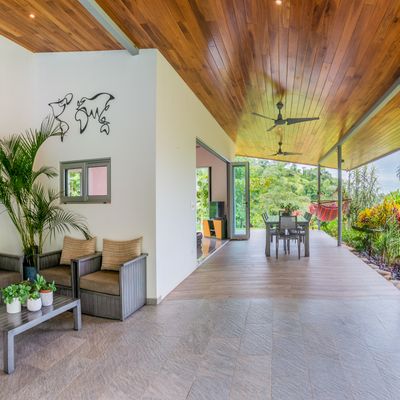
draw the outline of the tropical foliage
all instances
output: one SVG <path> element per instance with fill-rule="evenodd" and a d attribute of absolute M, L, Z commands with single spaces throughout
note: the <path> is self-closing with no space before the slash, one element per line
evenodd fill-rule
<path fill-rule="evenodd" d="M 200 232 L 202 228 L 201 226 L 202 220 L 209 218 L 209 201 L 210 197 L 209 176 L 209 167 L 203 168 L 196 168 L 196 193 L 197 197 L 196 210 L 196 230 Z"/>
<path fill-rule="evenodd" d="M 291 208 L 299 210 L 303 213 L 307 211 L 311 201 L 317 201 L 318 197 L 317 188 L 317 168 L 310 168 L 300 167 L 293 164 L 248 158 L 240 158 L 240 160 L 250 161 L 250 220 L 253 227 L 261 228 L 265 225 L 262 219 L 262 213 L 267 211 L 269 215 L 277 215 L 284 205 L 290 203 Z M 321 199 L 332 199 L 333 195 L 337 188 L 337 180 L 326 170 L 322 169 L 321 174 Z M 282 204 L 283 200 L 287 203 Z"/>
<path fill-rule="evenodd" d="M 349 172 L 346 188 L 347 193 L 346 194 L 351 200 L 349 211 L 349 217 L 353 223 L 358 217 L 358 214 L 363 210 L 370 207 L 379 202 L 382 197 L 375 167 L 373 166 L 364 166 Z"/>
<path fill-rule="evenodd" d="M 371 207 L 361 210 L 352 226 L 345 226 L 343 233 L 343 241 L 360 252 L 363 252 L 374 258 L 380 263 L 384 263 L 390 268 L 397 268 L 400 261 L 400 191 L 396 191 L 385 196 L 381 202 Z M 322 229 L 332 236 L 337 236 L 337 221 L 333 221 L 322 225 Z"/>
<path fill-rule="evenodd" d="M 24 253 L 31 265 L 33 264 L 34 254 L 43 252 L 43 246 L 47 239 L 51 240 L 58 233 L 64 233 L 73 229 L 80 231 L 87 238 L 91 236 L 83 218 L 59 206 L 59 194 L 52 189 L 45 189 L 42 182 L 56 177 L 57 173 L 53 168 L 45 166 L 36 168 L 35 163 L 39 151 L 45 142 L 49 139 L 60 134 L 58 125 L 54 123 L 54 119 L 48 117 L 42 124 L 40 130 L 31 130 L 22 135 L 14 135 L 8 138 L 0 140 L 0 201 L 20 236 Z"/>

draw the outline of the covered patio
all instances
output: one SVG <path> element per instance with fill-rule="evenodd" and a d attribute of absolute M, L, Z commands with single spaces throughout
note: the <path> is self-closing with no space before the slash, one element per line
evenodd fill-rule
<path fill-rule="evenodd" d="M 285 255 L 281 252 L 278 260 L 273 257 L 266 258 L 264 253 L 265 239 L 265 230 L 252 230 L 250 241 L 230 242 L 205 264 L 199 268 L 175 289 L 167 298 L 168 300 L 209 298 L 214 299 L 241 298 L 245 297 L 254 298 L 333 299 L 357 299 L 394 297 L 399 300 L 399 294 L 397 289 L 365 264 L 361 259 L 350 252 L 347 247 L 335 247 L 336 241 L 323 231 L 310 230 L 310 257 L 303 257 L 299 260 L 296 255 Z"/>
<path fill-rule="evenodd" d="M 400 1 L 374 0 L 155 0 L 147 1 L 125 0 L 0 0 L 1 118 L 0 144 L 7 144 L 1 163 L 0 253 L 7 262 L 0 270 L 17 274 L 4 287 L 10 288 L 5 300 L 21 309 L 0 311 L 4 373 L 0 371 L 0 400 L 42 399 L 241 400 L 395 400 L 400 398 L 400 291 L 341 244 L 346 197 L 341 175 L 400 150 Z M 305 257 L 279 254 L 279 260 L 265 255 L 266 231 L 250 229 L 249 165 L 241 157 L 310 165 L 318 170 L 314 185 L 318 207 L 326 201 L 320 178 L 326 168 L 337 169 L 337 241 L 319 230 L 296 235 L 304 237 Z M 223 198 L 206 197 L 208 202 L 226 203 L 214 217 L 227 222 L 229 241 L 199 267 L 197 262 L 196 213 L 196 167 L 210 168 L 197 162 L 196 146 L 201 143 L 224 161 Z M 60 273 L 43 284 L 19 283 L 28 277 L 26 271 Z M 42 306 L 41 291 L 54 293 L 47 284 L 56 285 L 55 303 Z M 88 248 L 61 257 L 73 240 Z M 56 209 L 71 216 L 46 225 Z M 35 310 L 20 308 L 30 300 L 41 306 Z M 74 230 L 57 229 L 67 220 Z M 33 128 L 27 141 L 23 133 L 9 136 Z M 291 192 L 283 200 L 289 200 L 296 187 L 287 185 Z M 48 134 L 38 147 L 33 139 L 42 137 Z M 37 176 L 45 178 L 41 185 L 35 185 Z M 21 149 L 19 159 L 10 149 Z M 57 295 L 66 307 L 58 308 Z M 269 176 L 261 184 L 267 188 Z"/>
<path fill-rule="evenodd" d="M 334 240 L 322 232 L 312 231 L 311 257 L 298 261 L 294 256 L 266 259 L 264 253 L 264 231 L 253 231 L 250 241 L 230 242 L 189 277 L 159 306 L 145 306 L 122 324 L 84 315 L 84 330 L 75 332 L 68 329 L 71 322 L 68 315 L 61 316 L 22 336 L 17 344 L 17 362 L 19 366 L 12 376 L 0 375 L 1 396 L 10 399 L 46 396 L 51 389 L 53 398 L 64 399 L 90 398 L 149 399 L 296 399 L 397 399 L 400 388 L 397 367 L 400 363 L 399 326 L 400 304 L 398 290 L 344 247 L 334 247 Z"/>

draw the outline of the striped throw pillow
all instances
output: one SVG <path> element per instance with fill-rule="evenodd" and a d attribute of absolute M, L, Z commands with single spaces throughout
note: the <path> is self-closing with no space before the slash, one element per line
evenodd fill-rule
<path fill-rule="evenodd" d="M 103 242 L 102 263 L 101 270 L 110 270 L 119 271 L 121 265 L 128 261 L 129 261 L 138 256 L 142 253 L 142 237 L 136 239 L 124 241 L 116 241 L 104 239 Z"/>
<path fill-rule="evenodd" d="M 71 264 L 71 260 L 80 257 L 88 255 L 94 254 L 96 250 L 96 239 L 95 237 L 88 240 L 82 239 L 78 239 L 67 236 L 65 236 L 64 239 L 63 247 L 60 262 L 61 265 L 67 265 Z"/>

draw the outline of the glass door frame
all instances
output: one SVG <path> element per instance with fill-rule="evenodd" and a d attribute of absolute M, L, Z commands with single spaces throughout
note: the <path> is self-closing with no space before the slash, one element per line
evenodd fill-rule
<path fill-rule="evenodd" d="M 229 195 L 229 235 L 230 239 L 235 240 L 248 240 L 250 237 L 250 179 L 249 162 L 244 161 L 242 162 L 232 162 L 228 164 Z M 235 198 L 234 194 L 235 192 L 234 173 L 234 169 L 238 167 L 245 167 L 245 177 L 244 175 L 245 183 L 245 208 L 246 206 L 245 215 L 246 220 L 245 223 L 245 233 L 235 233 Z"/>

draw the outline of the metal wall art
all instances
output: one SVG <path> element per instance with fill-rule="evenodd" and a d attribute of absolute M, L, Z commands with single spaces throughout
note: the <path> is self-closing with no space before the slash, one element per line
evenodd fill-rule
<path fill-rule="evenodd" d="M 98 121 L 100 125 L 100 132 L 104 132 L 108 135 L 110 132 L 110 122 L 106 120 L 105 112 L 109 109 L 110 105 L 109 106 L 110 101 L 115 97 L 108 93 L 100 93 L 90 98 L 82 97 L 77 103 L 78 106 L 75 115 L 75 120 L 79 121 L 80 125 L 80 132 L 81 134 L 86 130 L 90 117 Z"/>
<path fill-rule="evenodd" d="M 69 129 L 69 124 L 65 121 L 60 118 L 60 117 L 64 112 L 66 108 L 71 102 L 73 98 L 73 94 L 69 93 L 62 98 L 63 99 L 58 99 L 58 101 L 52 102 L 48 104 L 51 108 L 52 110 L 52 114 L 55 120 L 59 123 L 59 127 L 61 132 L 61 141 L 63 141 L 64 136 L 67 132 Z"/>
<path fill-rule="evenodd" d="M 108 135 L 110 132 L 110 121 L 108 121 L 105 114 L 110 107 L 110 102 L 116 98 L 112 94 L 102 92 L 97 94 L 92 97 L 83 97 L 77 101 L 77 105 L 75 115 L 75 119 L 79 124 L 80 133 L 82 134 L 86 129 L 89 123 L 90 118 L 97 121 L 100 125 L 99 132 L 104 133 Z M 61 133 L 61 141 L 63 141 L 65 135 L 71 127 L 64 119 L 66 117 L 60 118 L 66 110 L 67 107 L 71 102 L 73 98 L 73 93 L 67 93 L 62 99 L 49 103 L 54 119 L 58 122 Z"/>

